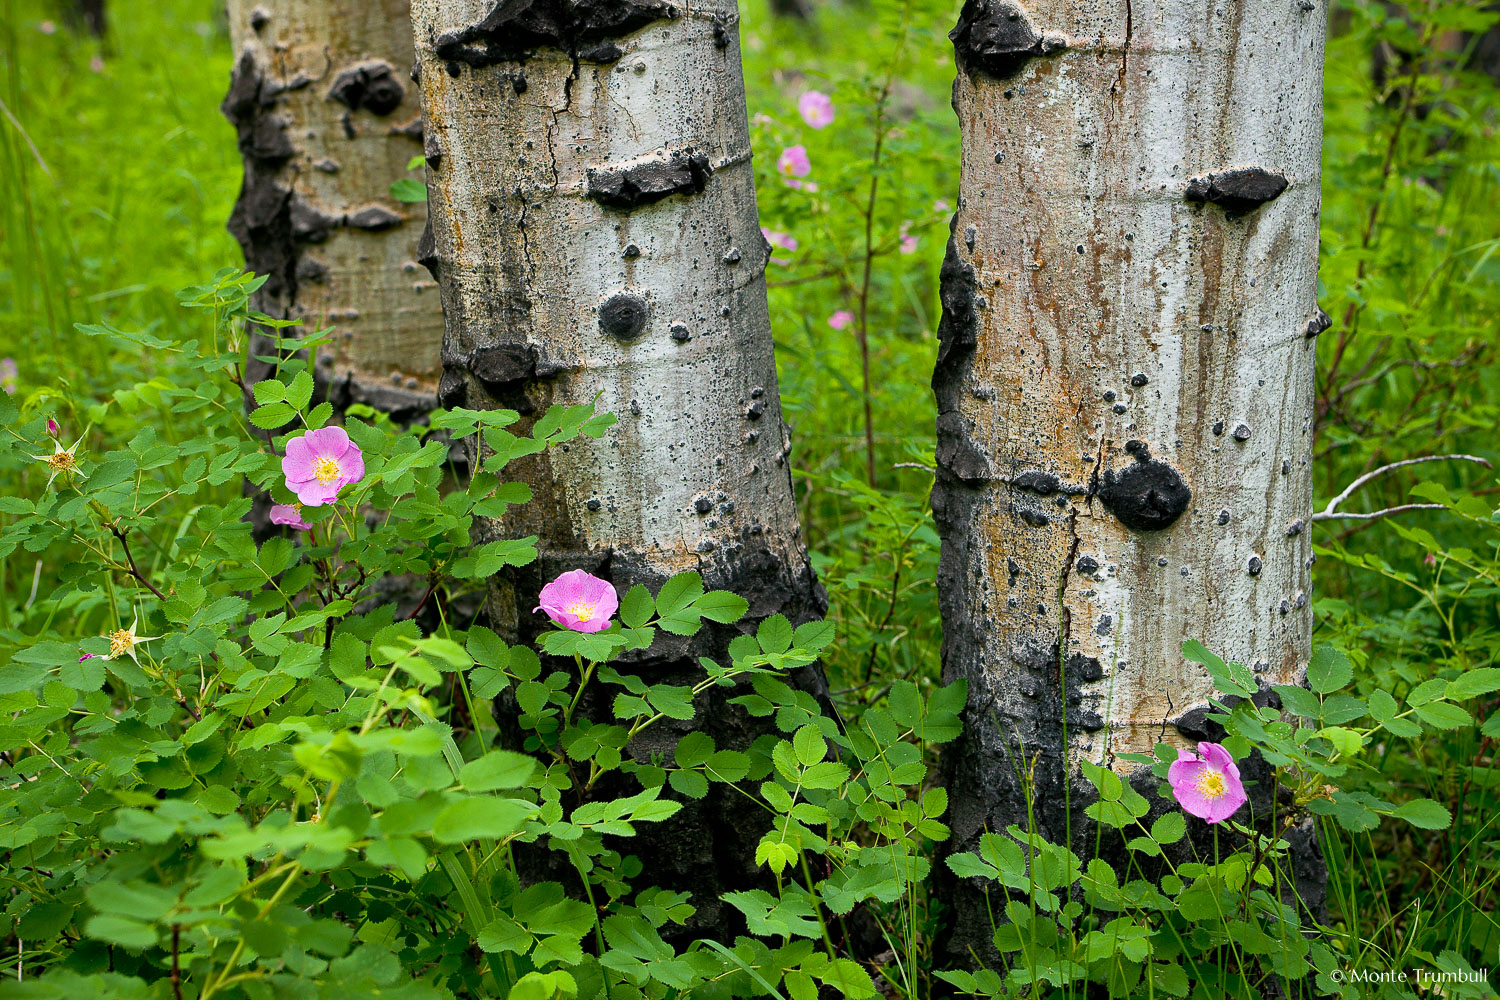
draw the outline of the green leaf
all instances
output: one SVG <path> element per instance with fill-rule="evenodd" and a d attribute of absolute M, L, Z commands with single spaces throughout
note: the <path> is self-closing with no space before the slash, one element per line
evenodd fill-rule
<path fill-rule="evenodd" d="M 459 780 L 470 791 L 508 790 L 524 787 L 535 772 L 537 763 L 535 759 L 524 754 L 503 750 L 496 750 L 466 764 L 460 769 Z"/>
<path fill-rule="evenodd" d="M 560 970 L 555 970 L 547 973 L 532 971 L 521 977 L 509 992 L 507 1000 L 574 1000 L 578 994 L 577 982 L 570 973 Z"/>
<path fill-rule="evenodd" d="M 296 417 L 296 411 L 288 404 L 284 402 L 277 402 L 266 405 L 258 406 L 250 415 L 250 421 L 257 427 L 263 429 L 275 429 L 286 425 Z"/>
<path fill-rule="evenodd" d="M 1453 730 L 1473 725 L 1473 720 L 1467 711 L 1460 707 L 1447 702 L 1435 701 L 1413 707 L 1413 713 L 1424 722 L 1438 729 Z"/>
<path fill-rule="evenodd" d="M 1487 667 L 1468 670 L 1447 685 L 1446 698 L 1455 701 L 1463 701 L 1500 690 L 1500 668 Z"/>
<path fill-rule="evenodd" d="M 157 938 L 157 931 L 151 926 L 126 917 L 110 915 L 98 915 L 89 919 L 85 927 L 85 933 L 90 937 L 106 941 L 136 951 L 143 950 L 156 944 Z"/>
<path fill-rule="evenodd" d="M 1393 815 L 1404 820 L 1421 829 L 1436 830 L 1446 829 L 1451 825 L 1452 819 L 1450 811 L 1444 806 L 1433 800 L 1424 798 L 1407 801 L 1401 804 L 1395 810 Z"/>
<path fill-rule="evenodd" d="M 1181 840 L 1186 833 L 1186 823 L 1182 814 L 1174 811 L 1164 814 L 1155 821 L 1151 828 L 1151 838 L 1159 844 L 1171 844 Z"/>
<path fill-rule="evenodd" d="M 684 796 L 695 799 L 702 799 L 707 795 L 709 788 L 708 779 L 701 773 L 695 770 L 675 769 L 669 772 L 668 779 L 672 788 Z"/>
<path fill-rule="evenodd" d="M 459 843 L 480 839 L 500 839 L 518 831 L 528 818 L 536 812 L 537 806 L 523 800 L 482 796 L 458 800 L 444 807 L 433 821 L 432 837 L 438 843 Z"/>
<path fill-rule="evenodd" d="M 637 584 L 628 591 L 620 601 L 619 615 L 622 625 L 627 628 L 641 628 L 650 618 L 654 609 L 654 602 L 646 587 Z"/>
<path fill-rule="evenodd" d="M 794 630 L 786 617 L 778 613 L 774 614 L 763 620 L 757 630 L 756 637 L 763 651 L 767 653 L 784 653 L 791 647 L 794 636 Z"/>
<path fill-rule="evenodd" d="M 715 752 L 715 741 L 705 733 L 694 731 L 686 734 L 679 740 L 674 752 L 674 760 L 679 767 L 690 768 L 697 767 L 705 763 Z"/>
<path fill-rule="evenodd" d="M 264 379 L 253 385 L 252 392 L 256 403 L 262 406 L 286 400 L 286 386 L 281 382 L 275 379 Z"/>
<path fill-rule="evenodd" d="M 1227 696 L 1251 697 L 1259 687 L 1252 671 L 1238 663 L 1228 663 L 1205 647 L 1198 640 L 1186 640 L 1182 646 L 1182 654 L 1188 660 L 1203 665 L 1214 681 L 1216 690 Z"/>
<path fill-rule="evenodd" d="M 749 609 L 748 601 L 738 595 L 725 591 L 712 591 L 705 594 L 695 602 L 694 608 L 702 617 L 715 622 L 727 624 L 740 620 Z"/>
<path fill-rule="evenodd" d="M 1310 689 L 1321 694 L 1328 694 L 1341 689 L 1350 683 L 1353 677 L 1353 668 L 1348 656 L 1341 650 L 1325 644 L 1317 647 L 1314 651 L 1307 670 L 1307 678 Z"/>
<path fill-rule="evenodd" d="M 390 186 L 389 193 L 395 199 L 403 203 L 410 204 L 424 203 L 427 199 L 427 190 L 424 184 L 414 179 L 402 177 L 398 179 Z"/>
<path fill-rule="evenodd" d="M 694 571 L 688 571 L 674 576 L 664 583 L 657 595 L 655 601 L 658 616 L 665 618 L 679 613 L 705 593 L 701 575 Z"/>
<path fill-rule="evenodd" d="M 817 727 L 809 724 L 798 729 L 794 736 L 793 747 L 798 762 L 804 767 L 809 767 L 823 761 L 827 754 L 827 743 Z"/>

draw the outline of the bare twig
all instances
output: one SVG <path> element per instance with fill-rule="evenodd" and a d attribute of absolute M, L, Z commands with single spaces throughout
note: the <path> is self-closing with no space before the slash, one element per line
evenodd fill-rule
<path fill-rule="evenodd" d="M 1323 511 L 1313 514 L 1313 522 L 1332 520 L 1372 520 L 1393 514 L 1412 510 L 1429 509 L 1443 509 L 1441 504 L 1407 504 L 1368 513 L 1346 513 L 1338 511 L 1339 506 L 1361 487 L 1376 478 L 1399 468 L 1434 461 L 1470 461 L 1492 469 L 1491 462 L 1479 457 L 1465 454 L 1454 454 L 1437 456 L 1425 456 L 1400 461 L 1382 466 L 1360 476 L 1330 501 Z"/>
<path fill-rule="evenodd" d="M 168 599 L 139 569 L 134 559 L 127 541 L 126 532 L 121 531 L 118 527 L 112 524 L 109 528 L 110 532 L 120 541 L 131 575 L 151 592 L 160 600 L 164 602 Z"/>
<path fill-rule="evenodd" d="M 1315 514 L 1312 519 L 1314 522 L 1330 520 L 1352 520 L 1367 521 L 1379 519 L 1391 515 L 1416 510 L 1439 509 L 1446 509 L 1440 504 L 1406 504 L 1373 512 L 1361 513 L 1335 512 L 1337 513 L 1322 512 Z"/>

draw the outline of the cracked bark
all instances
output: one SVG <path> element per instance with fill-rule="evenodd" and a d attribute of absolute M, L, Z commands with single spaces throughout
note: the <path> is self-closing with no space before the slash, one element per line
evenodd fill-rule
<path fill-rule="evenodd" d="M 334 344 L 320 348 L 316 372 L 320 394 L 340 407 L 364 402 L 404 420 L 415 418 L 433 407 L 440 370 L 441 304 L 435 281 L 417 264 L 417 246 L 425 218 L 425 206 L 394 201 L 388 190 L 423 146 L 417 94 L 406 77 L 413 59 L 407 0 L 229 0 L 228 13 L 236 63 L 224 111 L 238 131 L 246 178 L 229 226 L 245 251 L 247 268 L 270 277 L 256 297 L 255 307 L 272 316 L 303 320 L 300 336 L 331 327 Z M 266 365 L 250 360 L 247 382 L 267 376 Z M 272 353 L 263 337 L 253 340 L 250 355 Z"/>
<path fill-rule="evenodd" d="M 1189 637 L 1253 667 L 1266 684 L 1300 682 L 1310 650 L 1310 539 L 1290 527 L 1310 517 L 1314 348 L 1306 329 L 1315 321 L 1323 17 L 1289 4 L 1170 5 L 1132 0 L 969 0 L 955 32 L 958 69 L 953 101 L 963 132 L 960 197 L 943 272 L 944 312 L 934 384 L 939 407 L 938 479 L 932 502 L 943 540 L 940 574 L 946 680 L 969 679 L 966 733 L 944 756 L 955 851 L 973 850 L 981 833 L 1027 822 L 1027 767 L 1040 833 L 1092 857 L 1094 832 L 1081 812 L 1091 793 L 1077 766 L 1085 759 L 1112 765 L 1156 803 L 1156 780 L 1117 756 L 1213 736 L 1201 718 L 1212 683 L 1179 649 Z M 938 867 L 952 915 L 943 950 L 953 962 L 994 957 L 986 901 L 978 884 L 957 881 Z M 1293 829 L 1308 892 L 1319 892 L 1321 864 L 1309 830 Z"/>
<path fill-rule="evenodd" d="M 530 421 L 552 404 L 597 401 L 620 420 L 601 440 L 581 440 L 511 467 L 534 488 L 534 500 L 503 520 L 477 525 L 477 538 L 539 535 L 539 561 L 493 579 L 485 613 L 512 642 L 532 640 L 546 622 L 532 611 L 540 585 L 562 570 L 581 567 L 609 579 L 621 593 L 638 582 L 654 589 L 675 572 L 696 568 L 708 586 L 733 590 L 751 601 L 743 629 L 778 611 L 799 623 L 822 615 L 826 605 L 801 542 L 777 388 L 764 278 L 768 251 L 759 232 L 734 0 L 678 7 L 637 1 L 629 10 L 584 4 L 522 8 L 479 0 L 416 0 L 413 9 L 427 138 L 431 221 L 423 258 L 440 280 L 447 319 L 441 399 L 445 405 L 514 408 Z M 719 893 L 758 882 L 751 861 L 759 832 L 737 794 L 717 787 L 708 799 L 616 846 L 644 860 L 645 880 L 691 892 L 698 911 L 687 933 L 721 932 L 738 920 Z M 765 728 L 719 697 L 702 698 L 693 724 L 651 731 L 629 751 L 639 759 L 670 754 L 681 731 L 703 729 L 723 745 L 744 747 Z M 722 659 L 734 629 L 712 627 L 689 641 L 663 635 L 649 655 L 625 665 L 653 682 L 688 683 L 701 676 L 698 655 Z M 824 695 L 821 673 L 811 668 L 794 679 L 805 690 Z M 532 876 L 566 877 L 532 856 Z M 596 719 L 610 717 L 607 697 L 588 707 Z M 616 14 L 626 28 L 611 36 L 604 22 Z"/>

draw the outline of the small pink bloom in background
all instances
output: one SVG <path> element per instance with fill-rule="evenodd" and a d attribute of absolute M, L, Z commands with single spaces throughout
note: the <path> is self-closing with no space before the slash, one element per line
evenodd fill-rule
<path fill-rule="evenodd" d="M 773 120 L 771 117 L 763 113 L 758 113 L 752 117 L 752 124 L 758 126 L 766 126 L 772 124 Z"/>
<path fill-rule="evenodd" d="M 789 251 L 796 251 L 799 245 L 798 241 L 791 235 L 775 231 L 762 227 L 762 233 L 764 237 L 771 246 Z"/>
<path fill-rule="evenodd" d="M 278 525 L 287 526 L 297 530 L 304 531 L 310 530 L 312 525 L 304 521 L 300 515 L 301 504 L 294 504 L 290 505 L 275 505 L 271 508 L 269 516 L 271 522 Z"/>
<path fill-rule="evenodd" d="M 1433 566 L 1437 564 L 1437 561 L 1434 554 L 1429 553 L 1425 556 L 1424 561 L 1426 565 Z"/>
<path fill-rule="evenodd" d="M 762 226 L 761 231 L 768 244 L 772 247 L 790 252 L 796 251 L 799 245 L 797 240 L 789 234 L 781 233 Z M 774 263 L 784 266 L 790 264 L 790 259 L 777 257 L 773 254 L 770 259 Z"/>
<path fill-rule="evenodd" d="M 900 230 L 899 249 L 901 254 L 908 255 L 915 253 L 918 247 L 918 238 L 910 234 L 909 230 L 912 224 L 912 220 L 905 220 L 901 223 Z"/>
<path fill-rule="evenodd" d="M 811 164 L 805 146 L 798 144 L 784 149 L 778 160 L 778 170 L 784 175 L 798 178 L 807 176 L 811 170 Z"/>
<path fill-rule="evenodd" d="M 1220 745 L 1205 741 L 1197 744 L 1197 753 L 1179 748 L 1179 758 L 1169 766 L 1169 782 L 1174 796 L 1185 811 L 1212 824 L 1226 820 L 1247 801 L 1238 768 L 1229 752 Z"/>
<path fill-rule="evenodd" d="M 55 22 L 51 20 L 42 20 L 38 26 L 38 30 L 45 35 L 54 35 L 57 29 Z"/>
<path fill-rule="evenodd" d="M 832 314 L 828 320 L 828 324 L 832 329 L 840 331 L 851 325 L 856 318 L 852 312 L 845 310 L 838 310 Z"/>
<path fill-rule="evenodd" d="M 799 112 L 806 123 L 813 128 L 820 130 L 831 124 L 836 116 L 830 96 L 815 90 L 810 90 L 801 95 L 798 105 Z"/>
<path fill-rule="evenodd" d="M 947 212 L 952 208 L 946 200 L 940 199 L 934 202 L 933 209 L 937 212 Z"/>
<path fill-rule="evenodd" d="M 9 394 L 13 394 L 17 391 L 19 370 L 16 362 L 12 357 L 0 358 L 0 389 Z"/>
<path fill-rule="evenodd" d="M 537 610 L 544 611 L 555 624 L 572 631 L 587 633 L 597 633 L 610 627 L 611 617 L 618 608 L 618 597 L 611 584 L 580 569 L 563 573 L 541 589 Z"/>
<path fill-rule="evenodd" d="M 106 65 L 103 59 L 99 55 L 94 55 L 90 60 L 89 67 L 91 71 L 97 74 L 101 74 L 106 70 Z"/>
<path fill-rule="evenodd" d="M 291 439 L 287 443 L 282 465 L 287 485 L 305 506 L 319 506 L 332 503 L 343 486 L 360 481 L 365 471 L 362 453 L 340 426 L 328 426 Z"/>

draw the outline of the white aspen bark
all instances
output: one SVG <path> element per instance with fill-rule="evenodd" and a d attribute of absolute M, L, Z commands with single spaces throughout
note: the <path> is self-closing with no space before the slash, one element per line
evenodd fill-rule
<path fill-rule="evenodd" d="M 1066 837 L 1065 799 L 1071 798 L 1076 849 L 1090 790 L 1078 777 L 1081 758 L 1135 771 L 1117 755 L 1203 739 L 1210 678 L 1179 652 L 1186 638 L 1250 665 L 1266 684 L 1300 682 L 1310 651 L 1310 556 L 1315 336 L 1326 321 L 1316 304 L 1324 9 L 1298 0 L 1033 0 L 968 0 L 953 35 L 958 67 L 953 100 L 963 133 L 960 198 L 943 273 L 944 316 L 934 385 L 939 405 L 938 481 L 932 504 L 943 536 L 944 673 L 970 682 L 966 735 L 946 756 L 955 850 L 971 849 L 980 832 L 1028 822 L 1021 773 L 1035 761 L 1033 792 L 1040 831 L 1060 842 Z M 953 952 L 988 951 L 989 923 L 982 896 L 956 885 Z M 1133 775 L 1155 801 L 1155 779 Z"/>
<path fill-rule="evenodd" d="M 331 326 L 335 343 L 319 350 L 318 385 L 338 408 L 362 401 L 406 420 L 433 408 L 440 369 L 441 301 L 434 281 L 416 262 L 426 206 L 400 203 L 388 191 L 423 148 L 417 89 L 408 81 L 413 55 L 407 0 L 228 0 L 228 16 L 237 60 L 224 112 L 238 129 L 247 178 L 229 226 L 244 248 L 249 269 L 269 276 L 255 303 L 267 315 L 303 319 L 300 336 Z M 262 339 L 250 353 L 270 354 Z M 251 362 L 251 380 L 264 370 Z"/>
<path fill-rule="evenodd" d="M 503 522 L 481 525 L 480 536 L 538 535 L 539 561 L 496 578 L 487 610 L 497 630 L 524 641 L 545 623 L 532 612 L 540 585 L 561 570 L 581 567 L 608 578 L 621 593 L 638 582 L 654 589 L 673 573 L 696 568 L 709 586 L 733 590 L 751 601 L 747 625 L 780 611 L 796 622 L 820 616 L 825 606 L 801 541 L 778 393 L 764 278 L 769 251 L 759 230 L 734 1 L 572 0 L 415 0 L 413 10 L 425 121 L 431 217 L 424 258 L 441 282 L 447 321 L 440 403 L 540 415 L 549 405 L 590 402 L 619 418 L 601 440 L 581 439 L 518 466 L 536 497 Z M 749 882 L 756 830 L 733 799 L 714 793 L 705 811 L 695 808 L 620 845 L 666 885 L 693 891 L 699 927 L 723 920 L 718 892 Z M 733 631 L 716 627 L 689 641 L 665 636 L 634 669 L 653 680 L 681 684 L 701 676 L 698 655 L 721 657 Z M 759 730 L 717 698 L 702 700 L 696 722 L 724 744 L 746 744 Z M 664 730 L 631 753 L 670 752 L 676 736 Z M 817 692 L 822 676 L 810 668 L 795 683 Z"/>

